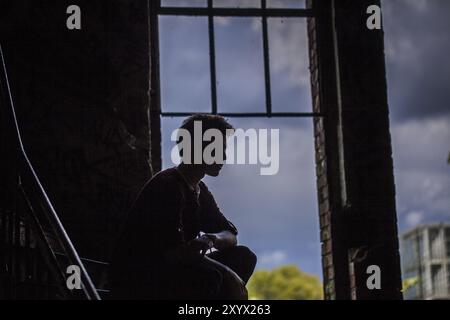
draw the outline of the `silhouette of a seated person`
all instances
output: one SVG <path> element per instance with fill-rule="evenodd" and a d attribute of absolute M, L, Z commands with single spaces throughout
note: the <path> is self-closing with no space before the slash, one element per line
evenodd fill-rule
<path fill-rule="evenodd" d="M 123 231 L 117 244 L 111 263 L 110 278 L 112 299 L 247 299 L 246 284 L 253 272 L 256 262 L 256 255 L 246 247 L 237 245 L 237 228 L 224 217 L 207 187 L 201 180 L 205 175 L 218 176 L 223 164 L 215 163 L 208 165 L 203 161 L 199 164 L 189 164 L 181 154 L 182 161 L 180 165 L 160 172 L 147 182 L 139 194 L 130 211 Z M 223 117 L 215 115 L 203 115 L 197 114 L 186 119 L 181 127 L 189 132 L 194 138 L 194 122 L 200 121 L 202 125 L 202 134 L 209 129 L 218 129 L 223 135 L 224 146 L 222 154 L 225 154 L 226 131 L 233 128 Z M 218 249 L 205 255 L 206 250 L 213 248 Z M 202 149 L 206 147 L 203 142 Z"/>

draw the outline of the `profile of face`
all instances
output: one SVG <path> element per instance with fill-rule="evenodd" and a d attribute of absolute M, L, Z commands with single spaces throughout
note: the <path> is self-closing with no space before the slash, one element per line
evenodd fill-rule
<path fill-rule="evenodd" d="M 212 164 L 210 165 L 205 165 L 205 170 L 204 170 L 206 175 L 210 176 L 215 177 L 219 175 L 221 170 L 223 166 L 223 164 Z"/>
<path fill-rule="evenodd" d="M 209 176 L 215 177 L 219 175 L 222 168 L 226 159 L 226 142 L 225 140 L 223 147 L 223 163 L 203 164 L 205 174 Z"/>

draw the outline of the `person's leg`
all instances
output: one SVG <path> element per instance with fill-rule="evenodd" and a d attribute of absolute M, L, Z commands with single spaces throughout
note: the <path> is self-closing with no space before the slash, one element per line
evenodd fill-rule
<path fill-rule="evenodd" d="M 109 287 L 110 291 L 107 299 L 114 300 L 130 300 L 139 299 L 142 295 L 143 291 L 141 287 L 142 281 L 147 275 L 146 269 L 134 268 L 126 268 L 122 265 L 119 269 L 117 265 L 113 265 L 109 272 Z"/>
<path fill-rule="evenodd" d="M 248 300 L 248 293 L 244 282 L 238 274 L 229 267 L 224 264 L 209 257 L 205 255 L 204 259 L 204 263 L 214 268 L 221 274 L 222 278 L 222 282 L 218 296 L 213 299 L 232 300 Z"/>
<path fill-rule="evenodd" d="M 181 266 L 179 265 L 172 269 L 166 267 L 163 272 L 164 276 L 154 280 L 153 284 L 162 280 L 159 286 L 159 297 L 163 296 L 163 299 L 177 299 L 181 300 L 192 299 L 196 300 L 199 299 L 203 300 L 207 299 L 248 300 L 248 294 L 243 281 L 231 268 L 205 255 L 194 261 L 190 261 L 189 264 Z"/>
<path fill-rule="evenodd" d="M 173 299 L 182 300 L 199 300 L 218 299 L 221 293 L 223 280 L 222 273 L 213 265 L 203 259 L 199 259 L 196 263 L 173 266 L 174 265 L 166 265 L 164 269 L 154 273 L 150 282 L 156 290 L 153 295 L 157 299 L 169 300 Z"/>
<path fill-rule="evenodd" d="M 126 299 L 237 299 L 247 299 L 245 284 L 251 276 L 256 263 L 256 256 L 246 247 L 239 246 L 213 253 L 200 259 L 195 263 L 183 265 L 175 265 L 161 261 L 156 261 L 152 268 L 139 272 L 134 271 L 126 274 L 128 278 L 125 288 L 120 288 L 123 293 L 115 298 Z"/>
<path fill-rule="evenodd" d="M 237 273 L 242 280 L 247 283 L 253 273 L 254 269 L 256 265 L 257 259 L 256 255 L 246 246 L 235 246 L 213 252 L 207 255 L 208 257 L 213 259 L 227 266 Z"/>

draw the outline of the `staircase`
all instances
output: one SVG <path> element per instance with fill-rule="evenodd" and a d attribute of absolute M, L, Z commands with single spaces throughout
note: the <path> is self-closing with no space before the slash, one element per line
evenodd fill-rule
<path fill-rule="evenodd" d="M 77 252 L 62 224 L 27 155 L 23 145 L 7 73 L 7 66 L 2 48 L 0 43 L 0 150 L 1 157 L 0 180 L 0 299 L 65 299 L 100 300 L 108 296 L 107 283 L 107 273 L 108 263 L 80 257 Z M 68 289 L 67 280 L 72 273 L 67 273 L 67 268 L 72 265 L 79 267 L 80 273 L 81 289 Z"/>

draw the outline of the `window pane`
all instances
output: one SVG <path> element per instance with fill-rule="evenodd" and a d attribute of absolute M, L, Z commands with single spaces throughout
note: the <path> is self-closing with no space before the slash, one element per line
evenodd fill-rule
<path fill-rule="evenodd" d="M 244 8 L 260 8 L 261 4 L 261 0 L 213 0 L 213 5 L 216 7 L 225 7 Z"/>
<path fill-rule="evenodd" d="M 210 99 L 210 81 L 208 31 L 207 18 L 203 17 L 162 16 L 159 23 L 160 33 L 160 64 L 161 96 L 162 112 L 210 112 L 211 108 Z"/>
<path fill-rule="evenodd" d="M 205 0 L 162 0 L 161 2 L 161 6 L 174 7 L 206 7 L 207 5 L 207 1 Z"/>
<path fill-rule="evenodd" d="M 305 0 L 267 0 L 267 2 L 266 3 L 268 8 L 305 8 Z"/>
<path fill-rule="evenodd" d="M 265 112 L 265 90 L 261 18 L 240 18 L 220 17 L 215 19 L 217 82 L 218 112 Z"/>
<path fill-rule="evenodd" d="M 434 259 L 438 259 L 443 258 L 442 251 L 443 244 L 441 240 L 439 229 L 432 229 L 429 231 L 430 237 L 430 244 L 431 258 Z"/>
<path fill-rule="evenodd" d="M 450 259 L 450 228 L 446 228 L 445 232 L 446 246 L 446 258 L 449 259 Z M 450 274 L 449 272 L 449 276 L 450 278 Z M 449 284 L 450 286 L 450 281 Z M 450 295 L 450 292 L 449 293 Z"/>
<path fill-rule="evenodd" d="M 448 264 L 447 267 L 447 294 L 450 295 L 450 264 Z"/>
<path fill-rule="evenodd" d="M 440 265 L 432 265 L 432 284 L 434 296 L 435 295 L 439 297 L 442 296 L 445 296 L 447 292 L 446 283 L 444 273 L 444 268 Z"/>
<path fill-rule="evenodd" d="M 268 18 L 268 28 L 270 59 L 272 106 L 273 112 L 311 112 L 312 106 L 310 88 L 310 82 L 308 49 L 306 19 L 302 18 Z"/>

